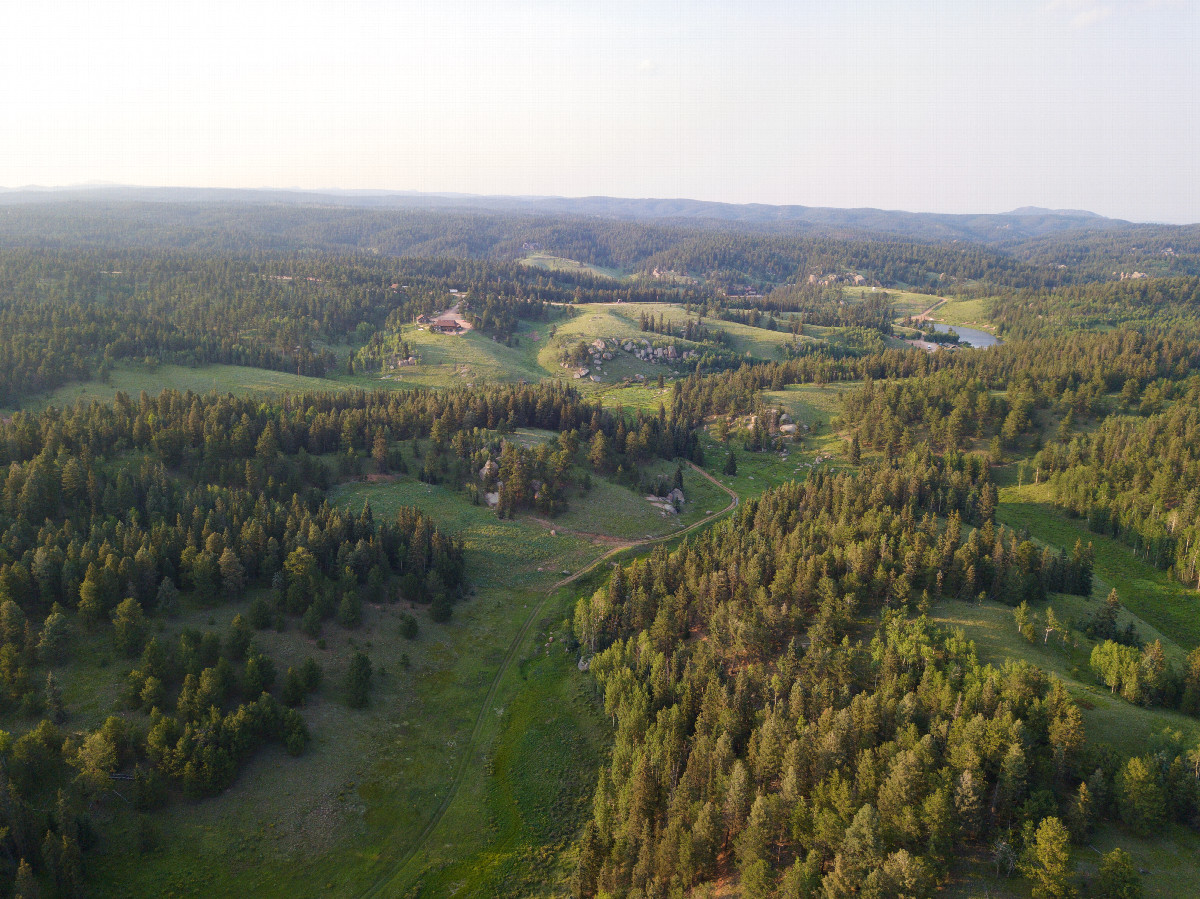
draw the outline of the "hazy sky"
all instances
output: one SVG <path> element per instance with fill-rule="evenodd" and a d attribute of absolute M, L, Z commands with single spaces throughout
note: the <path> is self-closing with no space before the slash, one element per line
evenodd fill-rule
<path fill-rule="evenodd" d="M 643 196 L 960 212 L 1003 211 L 1023 204 L 1085 209 L 1136 220 L 1200 221 L 1200 4 L 1191 0 L 831 0 L 827 2 L 670 2 L 666 0 L 443 0 L 378 2 L 173 0 L 29 0 L 0 7 L 0 187 L 104 181 L 133 184 L 246 187 L 360 188 L 514 194 Z"/>

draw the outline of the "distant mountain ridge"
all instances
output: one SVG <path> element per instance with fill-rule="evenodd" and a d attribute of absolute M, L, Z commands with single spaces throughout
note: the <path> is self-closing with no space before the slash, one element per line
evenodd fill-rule
<path fill-rule="evenodd" d="M 1006 214 L 1019 216 L 1040 215 L 1052 215 L 1092 220 L 1103 220 L 1105 217 L 1086 210 L 1066 209 L 1052 209 L 1034 206 L 1025 206 L 1013 210 Z"/>
<path fill-rule="evenodd" d="M 891 259 L 927 257 L 933 274 L 962 268 L 960 261 L 970 255 L 980 270 L 1012 269 L 1005 277 L 1015 284 L 1055 284 L 1069 281 L 1200 275 L 1200 225 L 1137 224 L 1084 211 L 1022 207 L 1006 213 L 957 214 L 728 203 L 682 199 L 518 197 L 360 190 L 315 191 L 149 187 L 96 185 L 83 187 L 0 189 L 0 247 L 139 247 L 231 252 L 365 252 L 399 256 L 518 259 L 534 248 L 573 259 L 630 271 L 647 266 L 702 272 L 728 269 L 772 281 L 802 257 L 816 254 L 829 265 L 866 266 L 853 246 L 871 244 L 914 245 L 910 250 L 895 246 L 883 254 Z M 950 252 L 930 254 L 931 246 Z"/>
<path fill-rule="evenodd" d="M 99 185 L 78 187 L 0 189 L 0 206 L 97 200 L 115 202 L 272 204 L 458 210 L 594 217 L 637 221 L 712 222 L 765 227 L 775 230 L 865 231 L 878 235 L 899 235 L 922 240 L 965 240 L 996 245 L 1073 230 L 1123 228 L 1133 223 L 1079 210 L 1053 210 L 1030 206 L 1003 213 L 956 214 L 912 212 L 864 207 L 848 209 L 794 205 L 738 204 L 680 198 L 656 198 L 505 196 L 372 190 L 301 190 L 144 187 Z"/>

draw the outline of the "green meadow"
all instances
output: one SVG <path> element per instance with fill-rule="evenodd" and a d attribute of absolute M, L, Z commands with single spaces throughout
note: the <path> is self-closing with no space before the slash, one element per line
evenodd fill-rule
<path fill-rule="evenodd" d="M 629 277 L 618 269 L 599 266 L 545 253 L 533 253 L 520 260 L 522 265 L 552 271 L 581 272 L 617 280 L 622 280 Z"/>
<path fill-rule="evenodd" d="M 1049 484 L 1010 486 L 1001 489 L 997 520 L 1014 528 L 1026 528 L 1036 539 L 1071 550 L 1077 540 L 1092 543 L 1095 553 L 1096 594 L 1102 598 L 1112 587 L 1117 590 L 1122 603 L 1133 613 L 1188 650 L 1200 645 L 1200 594 L 1171 579 L 1168 575 L 1139 560 L 1130 548 L 1112 538 L 1091 532 L 1083 521 L 1069 518 L 1052 504 Z"/>
<path fill-rule="evenodd" d="M 170 805 L 157 824 L 173 840 L 140 852 L 137 817 L 116 813 L 108 824 L 114 837 L 114 850 L 95 859 L 100 894 L 312 896 L 361 895 L 375 884 L 418 883 L 436 863 L 415 855 L 405 867 L 397 867 L 398 847 L 439 846 L 440 828 L 460 828 L 490 845 L 486 835 L 493 815 L 510 815 L 510 862 L 521 861 L 532 847 L 543 845 L 544 818 L 505 799 L 523 791 L 505 786 L 505 777 L 530 779 L 530 760 L 561 758 L 563 739 L 569 739 L 572 756 L 599 740 L 591 698 L 580 694 L 582 678 L 566 655 L 550 660 L 554 672 L 541 671 L 534 641 L 550 588 L 567 572 L 580 569 L 609 551 L 609 546 L 566 535 L 551 536 L 548 529 L 526 520 L 504 521 L 452 491 L 408 480 L 349 484 L 334 491 L 333 500 L 355 510 L 369 500 L 376 515 L 392 515 L 400 505 L 417 505 L 464 538 L 474 588 L 447 624 L 434 624 L 421 607 L 412 610 L 421 624 L 413 642 L 399 636 L 399 619 L 407 604 L 368 607 L 361 627 L 350 632 L 328 624 L 319 644 L 295 631 L 259 633 L 259 640 L 284 665 L 312 656 L 326 661 L 325 684 L 306 713 L 314 739 L 306 755 L 291 760 L 278 751 L 260 752 L 230 791 L 208 800 Z M 348 710 L 338 694 L 343 672 L 332 666 L 333 651 L 351 643 L 368 652 L 378 675 L 367 712 Z M 543 715 L 533 732 L 503 710 L 524 695 L 521 715 Z M 460 803 L 445 817 L 444 800 L 487 790 L 491 804 Z M 502 730 L 514 744 L 502 769 L 486 762 L 504 744 L 495 742 Z M 553 620 L 561 622 L 574 594 L 561 589 Z M 206 622 L 206 610 L 194 610 L 184 620 Z M 543 795 L 562 792 L 552 782 Z M 239 609 L 225 607 L 220 614 L 231 616 Z M 579 775 L 563 767 L 568 781 Z"/>
<path fill-rule="evenodd" d="M 985 310 L 985 301 L 981 299 L 947 299 L 945 303 L 937 307 L 931 315 L 932 320 L 948 325 L 969 327 L 984 331 L 995 332 L 995 327 L 988 319 Z"/>

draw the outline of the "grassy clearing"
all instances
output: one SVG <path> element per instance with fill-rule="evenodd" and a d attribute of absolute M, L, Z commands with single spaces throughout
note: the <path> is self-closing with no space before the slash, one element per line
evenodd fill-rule
<path fill-rule="evenodd" d="M 542 628 L 528 658 L 513 671 L 506 686 L 507 703 L 496 706 L 488 721 L 494 733 L 488 749 L 478 755 L 478 771 L 465 782 L 424 850 L 382 887 L 381 893 L 428 897 L 457 896 L 561 896 L 569 873 L 561 858 L 589 811 L 595 771 L 606 745 L 606 725 L 586 677 L 575 669 L 575 660 L 557 642 L 547 643 L 552 627 Z M 558 603 L 542 622 L 568 614 L 569 603 Z"/>
<path fill-rule="evenodd" d="M 552 271 L 563 271 L 577 273 L 581 272 L 622 281 L 627 278 L 626 274 L 615 268 L 604 267 L 567 258 L 544 253 L 533 253 L 519 261 L 521 265 Z"/>
<path fill-rule="evenodd" d="M 688 315 L 683 307 L 671 304 L 614 303 L 610 304 L 583 304 L 572 307 L 574 315 L 557 323 L 554 340 L 561 345 L 581 340 L 589 341 L 598 338 L 632 339 L 651 338 L 658 336 L 644 332 L 640 328 L 639 317 L 642 312 L 652 316 L 662 314 L 668 319 L 681 323 Z"/>
<path fill-rule="evenodd" d="M 1119 847 L 1130 853 L 1142 875 L 1145 896 L 1169 899 L 1191 899 L 1197 895 L 1197 886 L 1200 882 L 1200 834 L 1176 824 L 1169 824 L 1150 838 L 1142 838 L 1132 834 L 1122 827 L 1109 826 L 1095 833 L 1088 849 L 1081 851 L 1078 856 L 1080 870 L 1090 875 L 1096 873 L 1101 855 Z"/>
<path fill-rule="evenodd" d="M 1036 539 L 1071 550 L 1077 539 L 1092 543 L 1095 551 L 1096 594 L 1102 596 L 1111 588 L 1117 589 L 1122 603 L 1134 614 L 1188 650 L 1200 644 L 1200 596 L 1137 558 L 1131 549 L 1111 538 L 1090 532 L 1082 521 L 1071 519 L 1053 506 L 1049 485 L 1043 484 L 1020 487 L 1008 486 L 1001 489 L 997 520 L 1014 528 L 1026 528 Z"/>
<path fill-rule="evenodd" d="M 523 379 L 532 382 L 540 381 L 549 373 L 536 362 L 539 344 L 530 337 L 533 332 L 542 337 L 548 327 L 543 323 L 533 325 L 524 322 L 516 334 L 518 345 L 509 347 L 476 330 L 457 335 L 438 334 L 416 325 L 404 325 L 401 334 L 421 360 L 419 365 L 383 375 L 369 376 L 376 387 L 441 387 L 500 382 L 511 382 Z"/>
<path fill-rule="evenodd" d="M 1092 532 L 1052 507 L 1047 485 L 1003 486 L 997 520 L 1013 528 L 1025 528 L 1036 540 L 1070 550 L 1077 539 L 1092 542 L 1095 550 L 1094 580 L 1092 597 L 1054 596 L 1049 603 L 1063 621 L 1081 620 L 1094 612 L 1115 586 L 1128 614 L 1145 641 L 1161 640 L 1169 660 L 1178 664 L 1196 643 L 1197 627 L 1193 620 L 1197 599 L 1185 588 L 1136 558 L 1126 546 Z M 962 627 L 978 646 L 982 660 L 998 663 L 1006 658 L 1024 659 L 1060 676 L 1081 703 L 1090 740 L 1108 742 L 1124 753 L 1143 751 L 1147 735 L 1169 728 L 1181 731 L 1188 740 L 1200 741 L 1200 721 L 1173 712 L 1143 708 L 1126 703 L 1095 682 L 1087 665 L 1093 643 L 1081 638 L 1079 647 L 1071 652 L 1042 644 L 1030 644 L 1017 634 L 1010 609 L 994 603 L 972 604 L 946 601 L 935 606 L 935 615 L 942 624 Z"/>
<path fill-rule="evenodd" d="M 944 304 L 937 308 L 932 316 L 932 320 L 952 326 L 972 327 L 979 330 L 995 333 L 995 327 L 987 317 L 983 299 L 950 299 Z"/>
<path fill-rule="evenodd" d="M 482 588 L 496 586 L 525 587 L 527 577 L 535 582 L 551 579 L 550 573 L 578 567 L 592 552 L 587 542 L 568 537 L 553 537 L 537 524 L 518 519 L 503 520 L 484 505 L 471 505 L 460 492 L 444 485 L 431 485 L 406 477 L 394 481 L 375 484 L 354 483 L 342 486 L 332 493 L 332 500 L 356 509 L 368 500 L 376 514 L 390 515 L 403 505 L 420 508 L 451 531 L 463 537 L 472 581 Z"/>
<path fill-rule="evenodd" d="M 39 411 L 52 405 L 61 408 L 74 405 L 77 401 L 110 403 L 117 391 L 121 391 L 135 398 L 144 390 L 154 397 L 166 389 L 204 393 L 215 390 L 221 393 L 273 393 L 339 390 L 342 385 L 332 380 L 297 375 L 276 371 L 229 365 L 207 365 L 194 368 L 176 365 L 145 366 L 126 364 L 116 366 L 106 382 L 94 380 L 64 386 L 47 395 L 29 399 L 23 407 L 32 411 Z"/>
<path fill-rule="evenodd" d="M 596 338 L 672 340 L 682 349 L 704 349 L 700 344 L 643 331 L 640 327 L 640 317 L 643 313 L 656 319 L 660 316 L 678 326 L 688 319 L 695 319 L 696 314 L 677 304 L 629 303 L 589 304 L 577 306 L 572 317 L 557 324 L 553 341 L 547 344 L 539 355 L 540 364 L 548 371 L 556 371 L 562 348 L 582 340 L 588 343 Z M 741 356 L 765 360 L 780 359 L 779 347 L 792 341 L 792 335 L 786 330 L 774 331 L 707 317 L 704 323 L 727 334 L 729 349 Z M 618 380 L 639 373 L 655 378 L 670 367 L 661 365 L 649 365 L 619 352 L 615 359 L 605 365 L 606 380 Z M 806 335 L 799 340 L 812 342 L 829 329 L 806 328 Z M 670 366 L 682 371 L 687 367 L 686 361 Z"/>
<path fill-rule="evenodd" d="M 533 523 L 500 520 L 488 510 L 471 505 L 453 491 L 409 481 L 347 485 L 333 492 L 333 499 L 355 509 L 369 499 L 377 515 L 391 515 L 399 505 L 417 505 L 463 536 L 476 594 L 458 606 L 450 624 L 434 625 L 420 608 L 421 634 L 412 643 L 398 637 L 398 606 L 368 607 L 362 628 L 352 631 L 326 626 L 326 650 L 293 631 L 261 634 L 264 645 L 285 666 L 313 654 L 326 662 L 326 686 L 306 714 L 314 739 L 308 753 L 293 760 L 276 751 L 260 753 L 228 793 L 203 802 L 179 802 L 155 816 L 156 826 L 172 838 L 150 853 L 138 854 L 134 816 L 119 808 L 104 825 L 105 848 L 92 865 L 97 877 L 96 895 L 361 895 L 417 837 L 448 790 L 484 698 L 514 638 L 562 570 L 579 568 L 604 550 L 569 536 L 553 537 Z M 350 641 L 365 648 L 380 674 L 367 712 L 352 712 L 341 701 L 335 655 L 344 659 Z M 546 726 L 514 755 L 512 778 L 523 777 L 524 759 L 551 758 L 558 741 L 573 728 L 583 734 L 569 743 L 575 756 L 593 739 L 587 708 L 577 705 L 562 726 Z M 487 843 L 490 809 L 458 802 L 459 827 Z M 468 766 L 464 794 L 492 788 L 486 764 Z M 531 812 L 512 833 L 524 836 L 526 850 L 538 843 L 541 824 Z M 514 675 L 495 696 L 506 707 L 523 687 Z M 477 749 L 491 753 L 503 717 L 497 716 Z M 197 616 L 214 615 L 223 628 L 236 610 L 231 607 Z M 554 676 L 556 689 L 569 690 L 570 681 Z M 401 655 L 408 655 L 411 667 L 403 669 Z"/>
<path fill-rule="evenodd" d="M 560 437 L 558 432 L 544 429 L 528 428 L 520 428 L 509 434 L 504 438 L 527 448 L 532 448 Z"/>
<path fill-rule="evenodd" d="M 568 510 L 553 520 L 554 528 L 569 532 L 603 535 L 630 541 L 664 536 L 683 529 L 728 504 L 728 498 L 714 485 L 684 465 L 683 490 L 687 500 L 680 515 L 666 515 L 645 499 L 645 494 L 605 479 L 593 477 L 592 490 L 570 496 Z M 662 478 L 669 480 L 673 477 L 675 465 L 663 459 L 642 467 L 641 472 L 647 480 Z"/>
<path fill-rule="evenodd" d="M 377 883 L 370 895 L 450 896 L 563 896 L 571 871 L 570 841 L 587 815 L 595 768 L 608 744 L 607 727 L 591 685 L 575 668 L 573 656 L 562 647 L 575 599 L 602 585 L 614 561 L 606 557 L 566 588 L 559 589 L 533 611 L 539 618 L 537 633 L 520 664 L 501 681 L 498 696 L 512 696 L 507 705 L 498 702 L 483 720 L 485 737 L 476 746 L 495 746 L 494 752 L 481 751 L 445 815 L 419 852 Z M 622 561 L 650 550 L 646 545 L 621 553 Z M 486 815 L 487 827 L 479 826 Z"/>
<path fill-rule="evenodd" d="M 777 452 L 750 453 L 745 450 L 740 440 L 733 436 L 724 442 L 716 440 L 714 426 L 710 424 L 700 435 L 707 471 L 743 498 L 757 496 L 767 489 L 794 480 L 803 480 L 815 465 L 840 467 L 844 464 L 845 442 L 833 428 L 832 421 L 841 407 L 840 393 L 855 386 L 852 382 L 833 385 L 794 385 L 778 391 L 763 391 L 763 399 L 767 404 L 783 409 L 798 423 L 807 424 L 810 430 L 803 433 L 801 443 L 789 445 L 785 453 Z M 735 476 L 724 475 L 723 468 L 730 450 L 734 453 L 738 470 Z"/>
<path fill-rule="evenodd" d="M 740 442 L 732 439 L 724 445 L 706 433 L 700 438 L 705 460 L 704 469 L 722 484 L 736 492 L 743 499 L 758 496 L 768 489 L 795 480 L 803 480 L 810 469 L 804 463 L 812 457 L 813 453 L 791 450 L 786 459 L 779 453 L 770 452 L 754 453 L 745 451 Z M 732 476 L 722 473 L 728 453 L 732 448 L 737 464 L 737 474 Z"/>
<path fill-rule="evenodd" d="M 609 408 L 620 407 L 630 411 L 640 409 L 656 412 L 660 404 L 667 406 L 671 404 L 672 388 L 670 379 L 664 379 L 664 387 L 660 389 L 656 385 L 656 380 L 634 386 L 613 385 L 602 391 L 597 391 L 604 405 Z"/>
<path fill-rule="evenodd" d="M 669 318 L 680 322 L 687 315 L 683 307 L 666 304 L 623 304 L 588 304 L 577 306 L 572 316 L 556 323 L 553 337 L 543 341 L 537 353 L 537 361 L 544 374 L 566 380 L 586 393 L 608 392 L 613 386 L 641 375 L 648 381 L 656 381 L 660 374 L 672 379 L 672 371 L 685 372 L 689 364 L 681 359 L 672 365 L 648 363 L 622 351 L 613 352 L 614 358 L 603 363 L 602 371 L 591 371 L 603 379 L 599 384 L 587 378 L 575 380 L 569 371 L 561 367 L 560 360 L 564 349 L 581 342 L 589 343 L 598 338 L 624 340 L 658 339 L 657 335 L 642 332 L 638 320 L 641 312 L 657 315 L 660 311 Z M 697 344 L 676 338 L 675 342 L 681 351 L 688 349 L 703 349 Z"/>
<path fill-rule="evenodd" d="M 997 666 L 1009 659 L 1026 661 L 1056 675 L 1080 704 L 1089 741 L 1109 743 L 1122 753 L 1135 754 L 1144 750 L 1148 736 L 1168 728 L 1182 732 L 1188 740 L 1200 740 L 1200 721 L 1172 711 L 1135 706 L 1111 694 L 1107 688 L 1095 683 L 1087 665 L 1092 643 L 1081 639 L 1081 645 L 1071 652 L 1053 644 L 1030 643 L 1017 633 L 1011 608 L 994 602 L 972 603 L 956 600 L 942 600 L 931 609 L 931 620 L 945 627 L 961 628 L 976 645 L 980 660 Z M 1048 603 L 1065 619 L 1071 616 L 1070 598 L 1056 595 Z"/>
<path fill-rule="evenodd" d="M 855 389 L 861 382 L 841 382 L 831 385 L 793 385 L 779 391 L 763 391 L 764 402 L 779 407 L 788 413 L 796 423 L 808 425 L 809 431 L 804 433 L 804 448 L 828 455 L 841 455 L 845 450 L 844 442 L 834 429 L 834 419 L 841 413 L 842 407 L 841 397 L 844 392 Z"/>
<path fill-rule="evenodd" d="M 728 338 L 727 346 L 739 355 L 767 361 L 777 361 L 782 358 L 779 351 L 780 347 L 793 342 L 794 338 L 790 331 L 786 330 L 786 320 L 781 326 L 782 330 L 773 330 L 714 319 L 706 319 L 710 326 L 724 331 Z M 805 333 L 798 340 L 803 343 L 813 343 L 817 342 L 816 328 L 806 326 Z"/>
<path fill-rule="evenodd" d="M 845 298 L 850 301 L 859 301 L 870 299 L 873 294 L 886 293 L 891 301 L 895 314 L 899 318 L 919 314 L 945 298 L 928 294 L 917 293 L 893 288 L 846 288 L 844 292 Z"/>
<path fill-rule="evenodd" d="M 1200 878 L 1200 834 L 1172 823 L 1149 839 L 1138 837 L 1122 827 L 1109 825 L 1094 833 L 1086 846 L 1074 847 L 1073 856 L 1080 886 L 1097 874 L 1102 855 L 1118 847 L 1130 853 L 1141 876 L 1144 896 L 1158 899 L 1194 899 Z M 1031 895 L 1029 882 L 1015 875 L 1011 878 L 997 877 L 988 852 L 975 851 L 961 856 L 951 880 L 939 894 L 949 899 L 1027 899 Z M 1090 895 L 1084 887 L 1080 895 Z"/>

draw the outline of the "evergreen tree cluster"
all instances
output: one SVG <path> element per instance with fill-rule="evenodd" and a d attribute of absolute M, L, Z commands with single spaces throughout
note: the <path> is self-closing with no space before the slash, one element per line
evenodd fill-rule
<path fill-rule="evenodd" d="M 986 519 L 964 536 L 959 520 L 968 510 L 967 493 L 982 486 L 937 457 L 912 454 L 903 465 L 866 468 L 859 476 L 815 473 L 803 484 L 784 485 L 742 505 L 733 519 L 669 552 L 664 549 L 615 571 L 609 585 L 577 604 L 574 627 L 615 730 L 612 757 L 600 770 L 591 816 L 580 839 L 575 894 L 663 896 L 733 876 L 746 896 L 850 896 L 869 889 L 880 895 L 930 895 L 962 845 L 1003 846 L 1038 872 L 1039 833 L 1048 820 L 1069 819 L 1088 783 L 1108 792 L 1117 773 L 1100 772 L 1084 741 L 1080 713 L 1062 685 L 1027 663 L 982 666 L 960 633 L 942 631 L 909 612 L 933 596 L 969 593 L 988 582 L 1036 590 L 1045 566 L 1032 545 L 1004 539 Z M 947 501 L 945 527 L 932 514 L 934 504 Z M 1081 828 L 1101 812 L 1087 802 Z"/>

